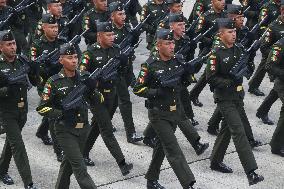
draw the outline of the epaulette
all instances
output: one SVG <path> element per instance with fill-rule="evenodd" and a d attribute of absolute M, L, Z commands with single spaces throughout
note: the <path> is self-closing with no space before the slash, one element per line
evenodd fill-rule
<path fill-rule="evenodd" d="M 93 8 L 91 8 L 91 9 L 86 12 L 85 12 L 84 16 L 88 16 L 93 12 L 96 10 Z"/>
<path fill-rule="evenodd" d="M 148 65 L 150 65 L 156 61 L 158 59 L 154 56 L 151 56 L 144 62 Z"/>
<path fill-rule="evenodd" d="M 131 31 L 131 27 L 129 23 L 125 23 L 125 27 L 128 33 L 129 32 Z"/>
<path fill-rule="evenodd" d="M 245 47 L 240 43 L 235 43 L 235 46 L 241 49 L 245 49 Z"/>
<path fill-rule="evenodd" d="M 179 62 L 184 62 L 184 56 L 181 54 L 175 54 L 174 56 L 174 60 L 175 59 Z"/>
<path fill-rule="evenodd" d="M 29 62 L 29 60 L 27 56 L 22 54 L 18 54 L 20 55 L 17 55 L 17 59 L 23 59 L 25 62 Z"/>
<path fill-rule="evenodd" d="M 88 45 L 87 47 L 87 51 L 91 51 L 96 49 L 100 49 L 101 47 L 97 42 L 91 45 Z"/>
<path fill-rule="evenodd" d="M 91 74 L 87 71 L 82 70 L 78 71 L 78 73 L 80 77 L 80 81 L 82 81 L 89 77 L 90 75 Z"/>
<path fill-rule="evenodd" d="M 203 16 L 205 17 L 210 15 L 211 14 L 215 13 L 215 12 L 211 7 L 211 9 L 205 12 L 204 12 Z"/>
<path fill-rule="evenodd" d="M 64 75 L 63 74 L 59 72 L 59 73 L 54 75 L 49 78 L 54 82 L 64 77 Z"/>
<path fill-rule="evenodd" d="M 243 26 L 241 29 L 241 31 L 249 31 L 249 28 L 247 26 Z"/>
<path fill-rule="evenodd" d="M 282 38 L 278 40 L 275 44 L 280 45 L 284 45 L 284 38 Z"/>

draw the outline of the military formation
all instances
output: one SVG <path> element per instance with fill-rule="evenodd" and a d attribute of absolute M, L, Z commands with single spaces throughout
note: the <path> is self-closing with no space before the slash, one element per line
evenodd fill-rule
<path fill-rule="evenodd" d="M 153 149 L 152 159 L 145 177 L 147 189 L 166 189 L 159 182 L 161 166 L 166 157 L 183 189 L 193 189 L 196 180 L 179 145 L 175 132 L 179 128 L 198 155 L 204 154 L 210 144 L 201 142 L 201 137 L 194 126 L 199 124 L 195 117 L 192 105 L 202 108 L 203 104 L 198 98 L 204 88 L 208 84 L 212 93 L 216 107 L 208 123 L 207 133 L 217 136 L 210 158 L 210 169 L 224 173 L 233 173 L 232 169 L 223 162 L 231 137 L 250 186 L 265 180 L 257 170 L 258 166 L 252 150 L 263 144 L 253 136 L 253 131 L 245 110 L 243 80 L 249 80 L 249 93 L 258 96 L 266 96 L 261 90 L 261 83 L 267 73 L 274 86 L 256 111 L 256 116 L 265 124 L 271 125 L 275 124 L 268 116 L 269 110 L 278 97 L 282 103 L 278 123 L 270 143 L 271 153 L 284 157 L 284 12 L 284 0 L 240 0 L 239 4 L 232 4 L 232 1 L 218 0 L 197 0 L 188 19 L 182 13 L 183 4 L 182 0 L 150 0 L 142 7 L 138 0 L 119 1 L 95 0 L 90 1 L 80 0 L 30 0 L 14 1 L 0 0 L 0 120 L 1 134 L 6 133 L 6 138 L 0 159 L 0 180 L 6 185 L 13 185 L 14 181 L 8 173 L 11 159 L 13 157 L 25 189 L 37 189 L 37 183 L 33 183 L 29 160 L 21 132 L 27 120 L 28 110 L 28 91 L 35 86 L 41 101 L 36 109 L 42 120 L 35 134 L 45 145 L 52 145 L 57 161 L 61 162 L 55 188 L 60 189 L 69 188 L 72 173 L 81 189 L 93 189 L 98 188 L 87 171 L 87 166 L 96 166 L 89 154 L 100 134 L 105 145 L 116 162 L 123 176 L 130 173 L 135 163 L 128 162 L 115 135 L 116 130 L 111 121 L 119 107 L 125 130 L 127 142 L 132 144 L 143 143 Z M 145 100 L 145 107 L 148 111 L 148 124 L 144 131 L 143 136 L 138 134 L 135 129 L 130 91 Z M 136 76 L 133 71 L 136 50 L 145 32 L 149 57 L 142 63 L 140 72 Z M 263 56 L 257 69 L 254 60 L 258 49 Z M 79 43 L 86 43 L 87 49 L 81 49 Z M 203 71 L 199 79 L 195 76 L 199 71 Z M 205 63 L 205 70 L 200 70 Z"/>

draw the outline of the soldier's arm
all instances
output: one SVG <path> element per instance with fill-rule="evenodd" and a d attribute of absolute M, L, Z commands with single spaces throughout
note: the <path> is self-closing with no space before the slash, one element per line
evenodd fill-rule
<path fill-rule="evenodd" d="M 150 88 L 148 85 L 149 79 L 151 74 L 148 65 L 146 63 L 141 65 L 141 69 L 138 76 L 137 80 L 133 89 L 134 94 L 138 96 L 146 98 L 155 97 L 157 94 L 157 89 Z"/>
<path fill-rule="evenodd" d="M 282 55 L 283 57 L 284 50 L 276 44 L 275 44 L 270 51 L 269 55 L 267 59 L 266 66 L 267 71 L 271 74 L 282 79 L 284 79 L 284 70 L 280 68 L 280 65 L 283 60 L 281 60 Z"/>
<path fill-rule="evenodd" d="M 265 6 L 261 8 L 259 16 L 258 22 L 262 21 L 267 15 L 268 17 L 268 8 Z M 261 32 L 264 32 L 266 29 L 268 24 L 267 23 L 263 23 L 260 28 Z"/>
<path fill-rule="evenodd" d="M 58 109 L 55 108 L 53 104 L 54 94 L 55 87 L 52 79 L 50 78 L 49 78 L 44 87 L 43 93 L 42 93 L 40 105 L 36 108 L 36 110 L 39 114 L 43 116 L 47 116 L 50 118 L 58 118 L 62 116 L 62 110 Z"/>
<path fill-rule="evenodd" d="M 84 36 L 91 44 L 97 41 L 97 34 L 95 26 L 95 23 L 92 23 L 91 17 L 87 14 L 85 15 L 84 15 L 82 23 L 82 27 L 84 31 L 87 30 L 88 30 L 84 35 Z"/>
<path fill-rule="evenodd" d="M 140 20 L 142 23 L 150 13 L 149 10 L 147 2 L 142 8 Z M 142 27 L 144 31 L 145 30 L 147 32 L 151 33 L 152 31 L 153 26 L 147 21 L 151 20 L 153 19 L 148 19 L 144 24 Z"/>
<path fill-rule="evenodd" d="M 215 88 L 227 88 L 231 86 L 233 82 L 231 79 L 225 78 L 223 77 L 218 73 L 220 68 L 219 68 L 222 63 L 219 59 L 217 54 L 215 50 L 212 50 L 211 53 L 210 57 L 208 59 L 206 70 L 206 76 L 208 83 L 214 87 Z"/>
<path fill-rule="evenodd" d="M 271 28 L 269 27 L 266 33 L 264 38 L 261 42 L 261 44 L 260 49 L 263 55 L 263 57 L 267 57 L 270 51 L 272 44 L 273 46 L 272 40 L 273 42 L 273 33 Z"/>

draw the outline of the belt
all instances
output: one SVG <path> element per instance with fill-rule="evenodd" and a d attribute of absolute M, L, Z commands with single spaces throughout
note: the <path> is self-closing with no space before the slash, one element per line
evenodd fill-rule
<path fill-rule="evenodd" d="M 161 105 L 163 104 L 159 105 L 156 105 L 152 103 L 149 103 L 146 99 L 145 103 L 145 107 L 148 109 L 154 109 L 158 110 L 165 111 L 173 112 L 177 110 L 177 106 L 175 105 L 170 105 L 172 106 L 166 105 Z"/>

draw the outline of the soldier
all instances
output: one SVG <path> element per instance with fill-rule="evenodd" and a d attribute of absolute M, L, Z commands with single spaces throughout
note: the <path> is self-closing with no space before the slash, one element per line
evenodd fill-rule
<path fill-rule="evenodd" d="M 148 112 L 150 123 L 154 129 L 158 137 L 157 145 L 155 146 L 151 163 L 145 177 L 147 180 L 147 189 L 165 189 L 158 182 L 160 170 L 164 157 L 166 156 L 168 160 L 183 188 L 193 188 L 195 181 L 195 179 L 178 144 L 176 137 L 174 133 L 177 125 L 186 122 L 187 118 L 184 113 L 181 103 L 179 90 L 184 87 L 182 83 L 189 81 L 186 75 L 175 88 L 167 87 L 160 87 L 158 83 L 158 79 L 155 72 L 172 69 L 181 64 L 181 60 L 174 56 L 174 48 L 175 48 L 173 32 L 168 29 L 161 29 L 157 31 L 157 46 L 158 52 L 157 56 L 150 56 L 141 66 L 141 70 L 134 88 L 134 93 L 139 96 L 147 98 L 145 105 L 148 110 Z"/>
<path fill-rule="evenodd" d="M 6 132 L 6 138 L 0 161 L 0 178 L 4 184 L 10 185 L 14 183 L 12 179 L 8 174 L 9 167 L 12 156 L 13 156 L 16 165 L 24 184 L 25 189 L 37 189 L 33 184 L 33 182 L 29 162 L 24 143 L 22 137 L 21 132 L 27 120 L 28 105 L 27 101 L 28 81 L 25 83 L 19 83 L 9 84 L 6 76 L 11 75 L 18 71 L 24 67 L 30 67 L 29 77 L 34 85 L 36 84 L 36 80 L 35 73 L 31 67 L 31 65 L 25 57 L 16 54 L 16 48 L 17 48 L 14 36 L 11 31 L 4 30 L 0 32 L 0 48 L 1 52 L 0 65 L 0 112 L 3 123 L 2 124 Z"/>
<path fill-rule="evenodd" d="M 7 5 L 7 0 L 2 0 L 0 3 L 0 16 L 1 26 L 0 30 L 8 30 L 8 29 L 12 30 L 15 35 L 17 46 L 17 53 L 19 54 L 28 50 L 28 46 L 25 33 L 26 34 L 25 30 L 26 14 L 24 11 L 25 10 L 18 12 L 14 11 L 13 8 Z M 5 22 L 7 23 L 1 23 L 3 22 L 9 17 L 7 16 L 12 16 Z"/>
<path fill-rule="evenodd" d="M 263 57 L 262 63 L 261 61 L 262 65 L 266 59 L 263 58 L 268 57 L 267 56 L 269 52 L 269 49 L 271 49 L 271 45 L 281 38 L 283 38 L 284 36 L 283 32 L 284 30 L 284 1 L 282 0 L 281 3 L 281 15 L 269 26 L 269 30 L 268 31 L 267 36 L 264 41 L 262 47 Z M 278 99 L 278 95 L 276 91 L 272 89 L 261 105 L 257 110 L 256 116 L 261 119 L 264 124 L 272 125 L 274 124 L 272 120 L 268 117 L 268 113 L 273 103 Z M 257 71 L 262 72 L 264 72 L 264 75 L 265 75 L 265 68 L 263 68 L 264 64 L 261 69 L 260 65 L 257 70 Z M 273 76 L 271 78 L 273 81 Z M 263 73 L 259 73 L 262 74 L 263 74 Z"/>
<path fill-rule="evenodd" d="M 284 68 L 283 64 L 284 52 L 284 38 L 282 38 L 276 43 L 275 43 L 270 51 L 267 61 L 266 67 L 267 67 L 269 73 L 273 75 L 275 77 L 274 86 L 273 88 L 277 93 L 282 103 L 282 105 L 278 122 L 277 127 L 275 130 L 270 143 L 271 148 L 271 152 L 274 154 L 280 155 L 280 156 L 284 157 L 284 143 L 283 136 L 284 130 L 283 132 L 284 120 L 284 104 L 283 106 L 284 100 L 283 88 L 284 86 Z"/>
<path fill-rule="evenodd" d="M 110 20 L 110 16 L 107 5 L 107 0 L 93 0 L 94 7 L 85 13 L 84 18 L 83 16 L 83 21 L 82 26 L 83 24 L 83 30 L 88 30 L 84 35 L 85 39 L 85 43 L 88 45 L 91 45 L 97 42 L 97 36 L 96 21 L 98 20 L 101 22 L 105 22 Z"/>
<path fill-rule="evenodd" d="M 198 16 L 200 16 L 211 8 L 211 0 L 196 0 L 194 4 L 193 8 L 188 20 L 189 22 L 190 23 L 191 23 L 197 19 L 200 17 Z"/>
<path fill-rule="evenodd" d="M 43 54 L 44 50 L 50 53 L 56 49 L 59 49 L 60 45 L 65 43 L 58 38 L 58 24 L 56 18 L 52 15 L 48 13 L 42 16 L 42 26 L 43 34 L 40 38 L 35 40 L 31 46 L 30 53 L 30 60 L 34 61 Z M 42 121 L 35 135 L 42 140 L 45 145 L 53 145 L 55 153 L 59 162 L 61 162 L 63 157 L 63 152 L 56 139 L 54 131 L 54 121 L 45 116 L 44 115 Z M 48 78 L 55 74 L 59 72 L 61 68 L 61 64 L 54 65 L 50 62 L 45 62 L 41 66 L 39 74 L 40 74 L 40 80 L 38 84 L 37 89 L 39 96 L 41 96 L 43 92 L 44 86 Z M 48 132 L 49 128 L 52 139 L 48 136 Z"/>
<path fill-rule="evenodd" d="M 112 132 L 112 128 L 110 118 L 112 109 L 116 94 L 116 89 L 115 84 L 117 81 L 117 79 L 113 79 L 110 81 L 102 81 L 98 83 L 98 90 L 102 93 L 104 98 L 104 102 L 100 108 L 92 107 L 93 115 L 91 124 L 92 128 L 88 137 L 84 151 L 84 156 L 86 164 L 92 166 L 94 165 L 93 161 L 89 158 L 89 153 L 93 146 L 96 140 L 100 133 L 107 147 L 116 160 L 123 174 L 123 175 L 128 174 L 130 169 L 132 169 L 132 164 L 126 164 L 124 157 L 118 144 Z M 87 50 L 83 54 L 80 65 L 80 70 L 86 70 L 92 72 L 97 68 L 101 68 L 109 61 L 110 57 L 121 56 L 121 62 L 127 62 L 129 58 L 124 55 L 120 55 L 120 50 L 118 46 L 114 42 L 114 33 L 112 28 L 112 24 L 108 22 L 97 22 L 97 26 L 96 26 L 98 34 L 97 37 L 97 42 L 87 48 Z M 139 139 L 135 133 L 127 133 L 127 142 L 134 142 Z M 104 120 L 100 120 L 101 113 L 97 111 L 102 108 L 105 113 L 103 116 Z"/>
<path fill-rule="evenodd" d="M 264 180 L 263 177 L 255 173 L 257 166 L 256 162 L 247 138 L 243 124 L 243 116 L 245 113 L 243 100 L 244 92 L 242 85 L 242 79 L 234 79 L 230 76 L 229 71 L 240 57 L 243 51 L 242 47 L 235 43 L 236 37 L 235 24 L 230 18 L 219 19 L 218 26 L 219 24 L 219 35 L 221 40 L 220 45 L 212 50 L 208 62 L 206 69 L 206 76 L 210 84 L 214 89 L 214 100 L 222 114 L 224 118 L 221 130 L 215 142 L 211 156 L 211 163 L 210 168 L 213 170 L 225 173 L 233 173 L 232 169 L 226 166 L 223 162 L 224 156 L 232 136 L 237 152 L 246 174 L 250 185 L 255 184 Z"/>
<path fill-rule="evenodd" d="M 127 136 L 131 135 L 135 135 L 127 142 L 134 143 L 143 140 L 143 137 L 136 135 L 132 114 L 132 103 L 130 100 L 130 96 L 128 88 L 132 82 L 136 80 L 133 71 L 133 65 L 134 55 L 129 58 L 128 63 L 120 72 L 120 75 L 116 84 L 116 89 L 117 93 L 115 103 L 114 101 L 114 106 L 111 112 L 111 116 L 112 118 L 118 105 L 120 110 Z M 126 16 L 123 8 L 123 4 L 119 2 L 114 2 L 109 5 L 109 10 L 111 14 L 111 18 L 113 27 L 113 31 L 115 36 L 114 44 L 119 44 L 125 39 L 131 30 L 129 24 L 125 23 Z M 139 39 L 139 36 L 135 36 L 133 44 L 137 43 Z M 133 35 L 139 35 L 138 33 Z"/>
<path fill-rule="evenodd" d="M 63 69 L 57 74 L 49 78 L 44 88 L 40 104 L 37 108 L 38 113 L 43 116 L 47 116 L 53 119 L 56 119 L 55 128 L 56 137 L 61 147 L 63 148 L 65 155 L 61 164 L 55 188 L 58 189 L 69 188 L 70 182 L 70 177 L 73 173 L 80 187 L 80 188 L 91 189 L 96 189 L 97 187 L 88 173 L 84 162 L 82 153 L 90 127 L 88 124 L 88 112 L 86 106 L 81 106 L 80 108 L 68 110 L 63 110 L 61 103 L 62 101 L 75 86 L 81 84 L 87 77 L 89 73 L 76 71 L 78 60 L 75 47 L 68 44 L 60 45 L 60 57 L 59 61 L 63 65 Z M 85 100 L 90 99 L 91 103 L 102 103 L 101 94 L 96 91 L 90 89 L 91 93 L 85 94 Z"/>
<path fill-rule="evenodd" d="M 253 76 L 249 82 L 249 87 L 248 92 L 257 96 L 265 96 L 265 95 L 259 88 L 260 85 L 266 73 L 265 68 L 266 59 L 268 55 L 270 47 L 278 40 L 281 38 L 278 38 L 274 41 L 272 41 L 264 42 L 263 47 L 261 47 L 262 56 L 262 60 Z M 266 23 L 265 21 L 261 27 L 261 31 L 262 33 L 266 30 L 270 23 L 272 23 L 271 26 L 272 27 L 276 25 L 279 25 L 279 20 L 280 10 L 279 5 L 280 7 L 281 1 L 279 0 L 270 0 L 270 1 L 264 4 L 261 9 L 259 17 L 259 22 L 265 18 L 267 15 Z M 267 38 L 265 38 L 265 41 L 272 36 L 270 36 L 270 30 L 267 34 Z M 280 30 L 277 29 L 276 31 L 279 35 Z M 275 26 L 278 27 L 280 26 Z"/>
<path fill-rule="evenodd" d="M 198 33 L 203 33 L 213 26 L 216 19 L 217 18 L 223 18 L 227 16 L 228 15 L 224 12 L 225 4 L 225 0 L 212 0 L 212 8 L 200 16 L 195 31 L 198 35 Z M 195 85 L 190 92 L 190 97 L 194 105 L 197 106 L 201 107 L 204 105 L 199 101 L 198 97 L 202 90 L 206 85 L 207 81 L 206 80 L 205 71 L 201 76 L 198 81 Z M 207 36 L 203 37 L 200 44 L 199 45 L 200 50 L 199 54 L 200 54 L 204 55 L 208 53 L 213 44 L 216 29 L 214 32 L 210 32 Z"/>
<path fill-rule="evenodd" d="M 154 38 L 159 22 L 166 16 L 168 11 L 168 7 L 165 1 L 163 0 L 150 0 L 143 6 L 140 20 L 141 22 L 149 15 L 150 15 L 149 19 L 146 21 L 143 27 L 143 28 L 146 32 L 146 36 L 147 48 L 149 50 L 151 50 L 152 46 L 153 46 Z"/>

